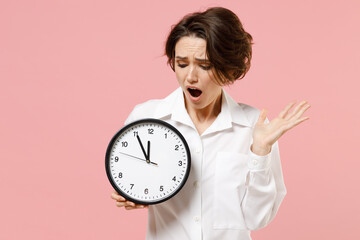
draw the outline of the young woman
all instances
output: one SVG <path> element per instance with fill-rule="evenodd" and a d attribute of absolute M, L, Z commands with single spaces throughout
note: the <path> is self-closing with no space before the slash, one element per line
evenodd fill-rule
<path fill-rule="evenodd" d="M 270 122 L 266 118 L 266 110 L 261 111 L 244 103 L 236 103 L 222 87 L 242 78 L 250 68 L 252 36 L 244 30 L 237 16 L 230 10 L 223 8 L 211 8 L 206 11 L 194 13 L 186 16 L 172 28 L 166 43 L 166 53 L 169 64 L 174 71 L 180 87 L 163 100 L 151 100 L 136 106 L 126 121 L 126 124 L 142 118 L 157 118 L 172 124 L 182 133 L 189 145 L 192 158 L 192 167 L 186 184 L 176 196 L 165 202 L 148 207 L 148 224 L 147 239 L 152 240 L 191 240 L 199 239 L 210 240 L 251 239 L 250 231 L 264 227 L 273 219 L 286 193 L 282 173 L 277 140 L 288 130 L 308 119 L 302 115 L 310 106 L 305 100 L 292 109 L 296 102 L 289 103 L 281 113 Z M 119 207 L 124 207 L 128 210 L 143 208 L 147 206 L 135 204 L 113 192 L 111 196 Z"/>

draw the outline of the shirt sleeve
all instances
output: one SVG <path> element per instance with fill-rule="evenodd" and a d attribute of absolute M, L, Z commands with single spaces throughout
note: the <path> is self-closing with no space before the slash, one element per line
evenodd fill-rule
<path fill-rule="evenodd" d="M 266 226 L 275 216 L 282 201 L 286 194 L 286 189 L 284 184 L 281 166 L 278 143 L 276 141 L 273 145 L 270 153 L 264 156 L 259 156 L 253 153 L 249 147 L 248 162 L 248 172 L 246 182 L 246 193 L 242 205 L 243 213 L 248 230 L 256 230 Z"/>

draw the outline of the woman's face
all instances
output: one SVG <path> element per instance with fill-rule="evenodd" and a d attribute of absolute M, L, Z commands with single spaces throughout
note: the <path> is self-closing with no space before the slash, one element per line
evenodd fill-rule
<path fill-rule="evenodd" d="M 190 107 L 198 110 L 203 109 L 216 101 L 221 95 L 221 91 L 222 87 L 216 82 L 211 67 L 211 63 L 207 60 L 206 51 L 206 42 L 204 39 L 195 37 L 181 37 L 175 45 L 175 71 L 177 80 L 182 88 L 184 93 L 187 108 Z"/>

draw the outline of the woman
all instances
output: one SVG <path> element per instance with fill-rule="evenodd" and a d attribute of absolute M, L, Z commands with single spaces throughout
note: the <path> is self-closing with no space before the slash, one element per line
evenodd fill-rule
<path fill-rule="evenodd" d="M 152 100 L 136 106 L 126 121 L 126 124 L 139 119 L 151 117 L 161 119 L 173 125 L 183 134 L 189 145 L 192 157 L 192 166 L 190 175 L 184 187 L 176 196 L 165 202 L 149 207 L 149 219 L 147 239 L 167 240 L 172 239 L 204 239 L 208 240 L 219 239 L 251 239 L 250 231 L 264 227 L 273 219 L 286 192 L 283 180 L 277 140 L 288 130 L 309 118 L 301 116 L 311 106 L 304 101 L 300 103 L 291 111 L 296 102 L 290 103 L 278 116 L 270 122 L 266 119 L 266 110 L 260 111 L 246 104 L 238 104 L 223 90 L 224 86 L 244 77 L 250 66 L 252 37 L 244 29 L 237 16 L 226 8 L 211 8 L 204 12 L 187 15 L 173 28 L 168 37 L 166 45 L 166 53 L 169 64 L 174 71 L 180 87 L 163 100 Z M 146 207 L 127 201 L 115 192 L 111 196 L 119 207 L 124 207 L 128 210 Z"/>

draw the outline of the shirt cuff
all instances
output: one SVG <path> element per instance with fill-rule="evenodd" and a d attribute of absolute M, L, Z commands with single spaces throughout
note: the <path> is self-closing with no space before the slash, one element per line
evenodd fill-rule
<path fill-rule="evenodd" d="M 249 149 L 249 153 L 248 166 L 249 169 L 254 171 L 259 170 L 264 170 L 270 168 L 271 152 L 266 155 L 262 156 L 257 155 L 250 150 L 252 149 Z"/>

